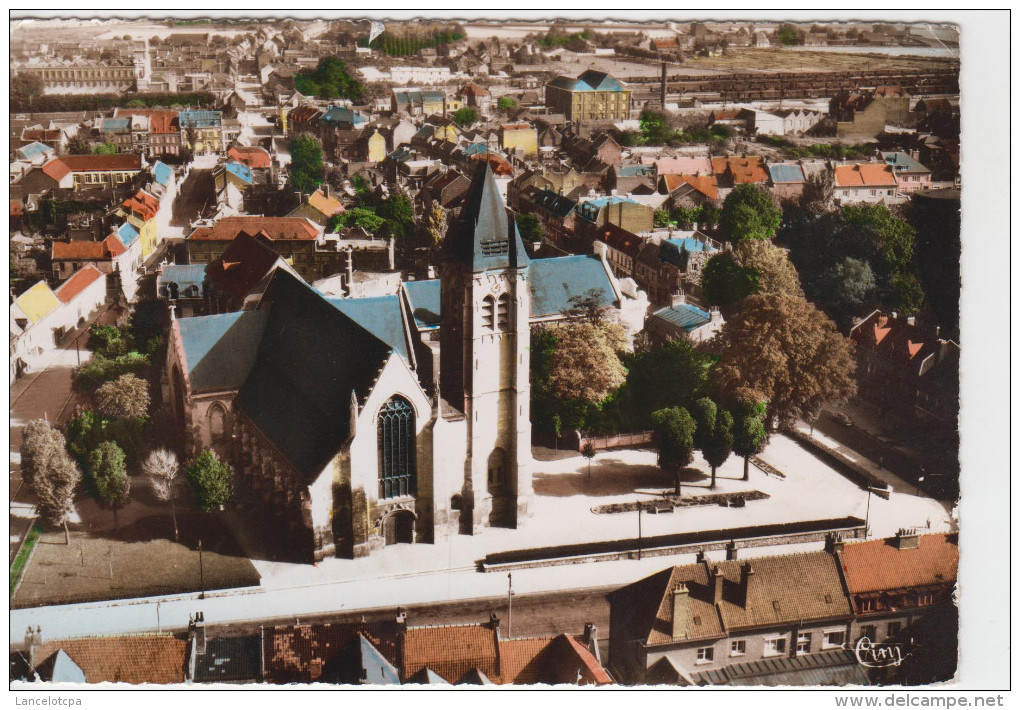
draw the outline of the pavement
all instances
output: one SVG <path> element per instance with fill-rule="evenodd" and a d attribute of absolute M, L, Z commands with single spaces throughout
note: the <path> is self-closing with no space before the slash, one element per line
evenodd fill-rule
<path fill-rule="evenodd" d="M 601 451 L 593 461 L 591 479 L 587 476 L 587 461 L 577 453 L 535 448 L 535 492 L 530 517 L 519 530 L 485 529 L 473 536 L 451 535 L 432 544 L 394 545 L 357 560 L 327 559 L 316 566 L 252 560 L 262 579 L 261 587 L 206 593 L 204 600 L 193 594 L 16 610 L 11 612 L 11 644 L 20 644 L 24 627 L 39 624 L 48 638 L 186 628 L 189 615 L 202 610 L 209 623 L 249 622 L 268 617 L 304 618 L 332 613 L 496 597 L 506 593 L 507 577 L 501 573 L 478 573 L 476 562 L 489 552 L 633 536 L 637 533 L 637 514 L 592 514 L 593 505 L 653 498 L 671 486 L 656 469 L 654 450 Z M 782 481 L 752 469 L 749 483 L 741 481 L 743 460 L 732 456 L 718 471 L 718 492 L 759 490 L 771 496 L 770 500 L 749 502 L 745 508 L 696 507 L 680 509 L 670 515 L 642 516 L 643 535 L 852 515 L 869 519 L 873 536 L 890 536 L 902 527 L 929 527 L 934 532 L 955 529 L 951 506 L 916 493 L 910 486 L 894 485 L 890 500 L 868 495 L 783 434 L 775 434 L 761 458 L 787 475 Z M 694 554 L 518 570 L 513 573 L 514 592 L 519 596 L 569 589 L 588 589 L 630 583 L 672 564 L 693 563 Z M 820 549 L 821 542 L 740 550 L 741 558 Z M 685 494 L 706 492 L 708 467 L 700 458 L 693 465 L 704 473 L 688 477 L 683 489 Z M 709 559 L 723 559 L 724 551 L 708 553 Z"/>

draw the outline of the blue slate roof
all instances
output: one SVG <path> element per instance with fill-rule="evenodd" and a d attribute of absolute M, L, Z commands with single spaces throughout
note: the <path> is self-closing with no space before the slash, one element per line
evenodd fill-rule
<path fill-rule="evenodd" d="M 473 155 L 483 154 L 488 151 L 488 147 L 483 143 L 476 142 L 469 145 L 461 151 L 465 157 L 469 157 Z"/>
<path fill-rule="evenodd" d="M 605 196 L 590 200 L 579 204 L 576 209 L 577 213 L 582 217 L 589 221 L 596 221 L 601 210 L 607 206 L 626 202 L 634 204 L 640 204 L 633 200 L 628 198 L 617 196 Z"/>
<path fill-rule="evenodd" d="M 576 208 L 577 202 L 549 190 L 542 190 L 535 194 L 532 199 L 535 204 L 557 217 L 564 218 L 568 216 L 572 210 Z"/>
<path fill-rule="evenodd" d="M 130 122 L 130 118 L 106 118 L 102 120 L 101 128 L 102 132 L 108 133 L 121 132 L 128 130 Z"/>
<path fill-rule="evenodd" d="M 654 171 L 654 166 L 648 165 L 629 165 L 615 168 L 616 174 L 620 177 L 632 177 L 653 175 Z"/>
<path fill-rule="evenodd" d="M 367 330 L 293 275 L 278 268 L 272 278 L 259 306 L 265 322 L 254 363 L 238 394 L 237 405 L 303 477 L 313 479 L 350 436 L 350 410 L 352 395 L 360 402 L 368 395 L 379 372 L 393 353 L 391 347 Z"/>
<path fill-rule="evenodd" d="M 681 238 L 665 239 L 661 241 L 659 256 L 661 261 L 673 264 L 682 269 L 687 269 L 687 254 L 695 252 L 707 252 L 711 253 L 718 250 L 693 238 Z"/>
<path fill-rule="evenodd" d="M 159 185 L 167 186 L 173 174 L 173 169 L 160 161 L 156 161 L 152 166 L 152 170 L 154 178 Z"/>
<path fill-rule="evenodd" d="M 688 331 L 693 330 L 707 323 L 711 320 L 710 314 L 690 304 L 681 304 L 676 306 L 663 308 L 653 313 L 651 317 L 660 319 Z"/>
<path fill-rule="evenodd" d="M 486 160 L 477 166 L 458 222 L 445 239 L 447 257 L 467 263 L 474 272 L 498 269 L 526 267 L 529 262 L 515 220 L 507 212 L 497 186 L 490 166 Z"/>
<path fill-rule="evenodd" d="M 892 167 L 894 173 L 903 172 L 909 172 L 913 173 L 917 172 L 924 173 L 930 172 L 929 169 L 906 153 L 902 152 L 882 152 L 882 157 L 884 161 Z"/>
<path fill-rule="evenodd" d="M 773 183 L 800 183 L 805 182 L 805 176 L 801 166 L 797 165 L 781 164 L 769 164 L 768 170 Z"/>
<path fill-rule="evenodd" d="M 429 279 L 431 280 L 404 282 L 404 287 L 408 295 L 413 316 L 418 329 L 431 329 L 438 328 L 441 322 L 441 291 L 439 279 Z"/>
<path fill-rule="evenodd" d="M 531 260 L 529 268 L 529 280 L 531 295 L 531 316 L 535 318 L 557 315 L 573 307 L 569 299 L 574 296 L 584 296 L 590 289 L 596 289 L 602 292 L 602 305 L 612 305 L 615 301 L 615 292 L 606 269 L 601 259 L 595 255 L 574 255 L 570 256 Z"/>
<path fill-rule="evenodd" d="M 116 234 L 125 247 L 129 247 L 134 241 L 138 239 L 139 235 L 138 231 L 133 226 L 126 222 L 118 228 Z"/>
<path fill-rule="evenodd" d="M 327 297 L 328 302 L 392 348 L 407 361 L 408 357 L 406 336 L 404 328 L 404 322 L 398 296 L 394 295 L 351 299 Z"/>
<path fill-rule="evenodd" d="M 253 184 L 253 174 L 251 168 L 244 164 L 233 161 L 226 164 L 225 169 L 232 174 L 248 184 Z"/>
<path fill-rule="evenodd" d="M 211 128 L 220 127 L 222 123 L 222 114 L 220 111 L 208 110 L 183 110 L 179 112 L 179 123 L 182 130 L 190 126 L 198 128 Z"/>
<path fill-rule="evenodd" d="M 266 313 L 259 311 L 243 311 L 231 313 L 177 319 L 192 389 L 195 392 L 223 390 L 236 390 L 242 386 L 254 363 L 258 344 L 266 322 Z"/>
<path fill-rule="evenodd" d="M 400 148 L 394 151 L 387 156 L 389 159 L 395 162 L 405 162 L 412 157 L 412 153 L 405 149 Z"/>
<path fill-rule="evenodd" d="M 356 126 L 364 124 L 368 122 L 368 117 L 349 108 L 340 106 L 331 108 L 321 115 L 319 119 L 321 122 L 333 125 L 343 125 Z"/>
<path fill-rule="evenodd" d="M 17 155 L 21 159 L 30 161 L 38 157 L 54 151 L 52 147 L 37 141 L 35 141 L 16 150 Z"/>
<path fill-rule="evenodd" d="M 561 76 L 551 81 L 550 85 L 571 91 L 611 91 L 616 92 L 623 91 L 624 87 L 614 78 L 605 73 L 594 70 L 587 70 L 576 78 Z"/>
<path fill-rule="evenodd" d="M 190 264 L 186 265 L 173 265 L 166 267 L 157 279 L 157 288 L 161 296 L 168 297 L 166 285 L 170 283 L 178 284 L 178 297 L 200 297 L 204 295 L 203 286 L 205 275 L 206 264 Z"/>

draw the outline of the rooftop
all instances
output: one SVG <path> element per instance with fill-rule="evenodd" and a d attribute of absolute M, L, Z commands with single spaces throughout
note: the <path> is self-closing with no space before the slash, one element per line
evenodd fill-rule
<path fill-rule="evenodd" d="M 653 313 L 651 317 L 660 319 L 687 331 L 691 331 L 708 323 L 711 319 L 710 314 L 690 304 L 681 304 L 676 306 L 663 308 Z"/>
<path fill-rule="evenodd" d="M 215 224 L 209 227 L 199 227 L 188 236 L 188 240 L 231 241 L 240 233 L 252 235 L 264 234 L 269 240 L 315 240 L 318 235 L 318 230 L 306 220 L 301 218 L 282 217 L 233 216 L 219 219 Z"/>
<path fill-rule="evenodd" d="M 921 535 L 917 549 L 898 549 L 895 538 L 846 544 L 839 553 L 848 588 L 851 593 L 870 592 L 936 585 L 952 585 L 956 582 L 959 559 L 958 539 L 954 534 Z"/>
<path fill-rule="evenodd" d="M 68 303 L 72 300 L 89 286 L 99 279 L 104 278 L 104 274 L 93 265 L 89 264 L 76 271 L 73 275 L 57 288 L 54 292 L 61 302 Z"/>

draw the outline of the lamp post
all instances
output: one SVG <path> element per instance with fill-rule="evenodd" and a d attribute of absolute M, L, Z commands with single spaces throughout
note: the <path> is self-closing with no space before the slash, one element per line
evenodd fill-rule
<path fill-rule="evenodd" d="M 202 542 L 200 539 L 198 542 L 198 546 L 200 569 L 200 594 L 199 598 L 204 600 L 204 576 L 203 553 L 203 547 Z"/>
<path fill-rule="evenodd" d="M 507 638 L 512 638 L 512 598 L 514 593 L 512 587 L 512 573 L 508 573 L 508 617 Z"/>
<path fill-rule="evenodd" d="M 638 508 L 638 527 L 639 531 L 638 544 L 638 560 L 642 560 L 642 514 L 643 506 L 639 501 Z"/>

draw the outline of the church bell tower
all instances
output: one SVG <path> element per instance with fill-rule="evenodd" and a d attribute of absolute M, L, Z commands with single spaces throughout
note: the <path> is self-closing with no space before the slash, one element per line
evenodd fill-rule
<path fill-rule="evenodd" d="M 445 402 L 462 411 L 466 419 L 467 451 L 461 495 L 461 532 L 472 532 L 484 526 L 517 527 L 526 515 L 532 491 L 529 361 L 530 327 L 529 261 L 514 219 L 508 214 L 488 164 L 483 162 L 476 171 L 459 220 L 447 234 L 441 273 L 442 318 L 440 360 L 440 391 Z"/>

